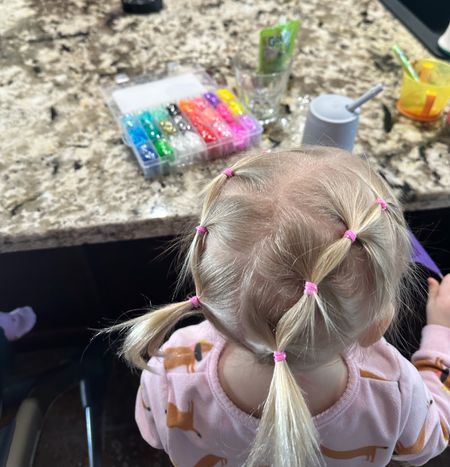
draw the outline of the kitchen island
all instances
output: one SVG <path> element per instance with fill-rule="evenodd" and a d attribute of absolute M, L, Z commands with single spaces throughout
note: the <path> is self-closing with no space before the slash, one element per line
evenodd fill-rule
<path fill-rule="evenodd" d="M 263 27 L 275 24 L 282 16 L 302 18 L 298 53 L 294 60 L 288 93 L 283 101 L 284 129 L 269 128 L 263 136 L 262 146 L 266 151 L 299 146 L 304 98 L 328 92 L 356 97 L 379 81 L 385 83 L 385 91 L 363 107 L 354 155 L 365 157 L 399 194 L 406 210 L 411 211 L 450 207 L 450 136 L 442 121 L 430 124 L 417 123 L 402 117 L 395 108 L 402 71 L 389 50 L 397 42 L 413 59 L 429 55 L 411 34 L 376 0 L 328 2 L 312 0 L 302 2 L 193 0 L 181 4 L 175 0 L 166 0 L 161 13 L 142 16 L 123 14 L 119 2 L 57 1 L 21 0 L 0 5 L 0 108 L 2 135 L 0 142 L 0 253 L 174 235 L 188 222 L 194 222 L 199 213 L 198 193 L 202 185 L 229 163 L 222 161 L 185 168 L 158 180 L 145 180 L 131 152 L 122 142 L 118 127 L 103 100 L 100 88 L 112 84 L 115 74 L 124 73 L 133 76 L 162 70 L 168 62 L 194 63 L 202 66 L 221 84 L 234 88 L 231 58 L 238 46 Z"/>

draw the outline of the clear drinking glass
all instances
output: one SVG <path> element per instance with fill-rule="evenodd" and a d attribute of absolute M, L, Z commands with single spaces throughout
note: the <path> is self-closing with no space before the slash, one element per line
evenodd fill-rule
<path fill-rule="evenodd" d="M 290 65 L 283 71 L 268 74 L 258 73 L 258 56 L 257 49 L 249 47 L 246 49 L 242 49 L 237 52 L 232 61 L 235 74 L 238 97 L 260 122 L 264 124 L 274 121 L 278 118 L 280 102 L 286 91 L 290 72 Z"/>

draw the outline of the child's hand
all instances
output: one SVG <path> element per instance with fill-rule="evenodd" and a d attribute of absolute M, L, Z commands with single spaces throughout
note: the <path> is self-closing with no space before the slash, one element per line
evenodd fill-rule
<path fill-rule="evenodd" d="M 450 327 L 450 274 L 447 274 L 443 279 L 441 283 L 432 278 L 428 278 L 427 283 L 428 281 L 429 292 L 426 309 L 427 315 L 427 324 L 435 324 L 443 326 Z"/>

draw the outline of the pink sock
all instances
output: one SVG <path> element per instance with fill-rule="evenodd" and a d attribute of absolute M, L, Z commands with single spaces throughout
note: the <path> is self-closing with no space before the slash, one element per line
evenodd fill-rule
<path fill-rule="evenodd" d="M 4 331 L 7 340 L 12 341 L 17 340 L 30 331 L 36 323 L 36 315 L 31 307 L 26 306 L 24 307 L 18 308 L 10 312 L 0 312 L 0 326 Z"/>

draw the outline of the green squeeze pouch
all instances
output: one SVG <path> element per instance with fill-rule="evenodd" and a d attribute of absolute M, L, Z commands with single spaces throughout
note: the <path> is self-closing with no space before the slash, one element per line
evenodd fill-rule
<path fill-rule="evenodd" d="M 279 72 L 284 70 L 288 67 L 293 54 L 296 40 L 300 25 L 299 19 L 281 23 L 273 27 L 264 29 L 260 31 L 259 54 L 259 69 L 260 73 L 266 74 Z"/>

